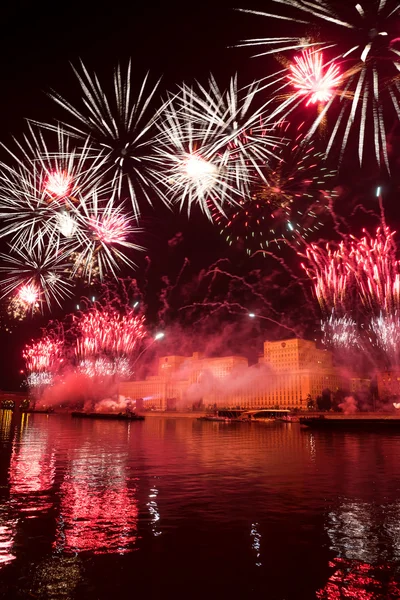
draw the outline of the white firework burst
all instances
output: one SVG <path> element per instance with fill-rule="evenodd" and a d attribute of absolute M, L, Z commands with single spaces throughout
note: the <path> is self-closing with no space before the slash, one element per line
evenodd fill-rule
<path fill-rule="evenodd" d="M 11 248 L 9 254 L 0 254 L 0 272 L 7 274 L 0 284 L 3 292 L 2 297 L 11 296 L 15 294 L 23 301 L 28 304 L 38 303 L 41 307 L 45 301 L 49 309 L 54 301 L 60 306 L 63 300 L 72 295 L 72 285 L 68 278 L 68 273 L 70 266 L 68 259 L 68 253 L 64 253 L 62 246 L 55 240 L 53 244 L 49 244 L 45 247 L 39 246 L 33 248 Z"/>
<path fill-rule="evenodd" d="M 92 150 L 96 150 L 102 174 L 109 179 L 115 192 L 121 197 L 124 190 L 130 195 L 134 214 L 136 218 L 140 215 L 140 196 L 143 196 L 151 205 L 156 194 L 165 202 L 165 198 L 159 191 L 156 185 L 156 166 L 151 152 L 155 143 L 154 135 L 156 131 L 155 125 L 163 109 L 151 114 L 149 106 L 155 101 L 155 95 L 159 85 L 159 80 L 152 86 L 149 82 L 149 73 L 145 76 L 136 94 L 132 91 L 131 70 L 131 63 L 129 62 L 126 72 L 122 72 L 121 66 L 117 66 L 114 73 L 112 92 L 108 97 L 97 76 L 91 75 L 82 62 L 79 69 L 74 68 L 74 72 L 78 80 L 82 97 L 82 107 L 75 107 L 55 91 L 49 95 L 72 117 L 72 122 L 64 121 L 60 125 L 68 135 L 90 144 Z M 52 124 L 41 124 L 46 128 L 55 129 Z"/>
<path fill-rule="evenodd" d="M 262 167 L 274 153 L 281 140 L 272 126 L 264 126 L 265 104 L 257 109 L 252 106 L 258 89 L 256 84 L 238 91 L 237 77 L 233 77 L 227 90 L 221 91 L 212 77 L 207 89 L 197 83 L 196 89 L 183 85 L 175 96 L 170 97 L 164 108 L 163 119 L 158 122 L 160 133 L 156 153 L 160 168 L 159 181 L 171 202 L 178 203 L 181 208 L 186 205 L 189 214 L 193 204 L 198 204 L 211 220 L 212 214 L 209 208 L 212 204 L 222 213 L 224 203 L 237 203 L 243 196 L 248 194 L 251 182 L 262 177 Z"/>

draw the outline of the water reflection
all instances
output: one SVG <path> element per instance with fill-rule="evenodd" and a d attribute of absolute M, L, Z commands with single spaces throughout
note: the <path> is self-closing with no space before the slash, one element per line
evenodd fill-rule
<path fill-rule="evenodd" d="M 149 497 L 149 501 L 147 502 L 147 506 L 150 514 L 151 528 L 154 536 L 157 537 L 162 533 L 158 526 L 159 525 L 160 515 L 157 502 L 158 490 L 155 486 L 150 489 Z"/>
<path fill-rule="evenodd" d="M 22 512 L 28 513 L 33 517 L 35 513 L 49 510 L 53 504 L 50 493 L 54 484 L 55 470 L 55 449 L 53 445 L 53 440 L 49 440 L 49 431 L 43 419 L 39 422 L 32 422 L 28 427 L 29 415 L 23 414 L 20 425 L 16 433 L 12 448 L 9 472 L 9 487 L 11 496 L 16 498 Z"/>
<path fill-rule="evenodd" d="M 250 536 L 251 538 L 251 547 L 254 553 L 255 557 L 255 566 L 259 567 L 263 566 L 260 560 L 261 552 L 260 554 L 261 546 L 261 535 L 259 532 L 259 523 L 253 523 L 251 526 Z"/>
<path fill-rule="evenodd" d="M 28 598 L 42 598 L 58 600 L 70 600 L 73 596 L 74 592 L 79 584 L 81 587 L 84 576 L 82 565 L 78 557 L 53 557 L 40 562 L 35 571 L 33 580 L 26 592 Z"/>
<path fill-rule="evenodd" d="M 377 505 L 360 501 L 344 500 L 337 509 L 329 512 L 327 519 L 326 529 L 331 542 L 330 547 L 339 557 L 371 563 L 387 560 L 400 560 L 400 502 L 384 505 Z"/>
<path fill-rule="evenodd" d="M 21 421 L 15 416 L 0 424 L 0 438 L 3 444 L 0 459 L 0 575 L 19 582 L 20 597 L 57 598 L 64 600 L 111 598 L 126 600 L 132 596 L 132 580 L 137 597 L 162 597 L 181 585 L 174 598 L 185 598 L 204 583 L 201 597 L 267 597 L 276 600 L 311 600 L 316 597 L 329 600 L 354 597 L 360 599 L 399 598 L 393 562 L 400 561 L 400 503 L 398 495 L 400 436 L 323 435 L 301 430 L 297 424 L 270 423 L 245 425 L 202 422 L 191 419 L 148 418 L 142 424 L 77 420 L 64 416 L 25 415 Z M 212 573 L 214 587 L 210 593 L 207 573 Z"/>
<path fill-rule="evenodd" d="M 398 574 L 394 566 L 389 564 L 376 566 L 367 563 L 342 559 L 337 559 L 329 564 L 334 570 L 325 587 L 316 593 L 316 597 L 321 600 L 335 600 L 351 598 L 358 600 L 398 600 L 400 597 L 400 587 L 398 583 Z"/>
<path fill-rule="evenodd" d="M 138 511 L 136 495 L 137 482 L 133 479 L 128 479 L 125 473 L 126 453 L 116 453 L 104 452 L 94 457 L 89 446 L 78 452 L 78 456 L 71 461 L 70 466 L 60 490 L 61 499 L 60 512 L 57 522 L 57 531 L 54 547 L 57 552 L 73 553 L 90 552 L 97 554 L 116 552 L 122 554 L 133 549 L 137 536 L 137 527 Z"/>
<path fill-rule="evenodd" d="M 16 557 L 13 551 L 14 542 L 16 531 L 17 520 L 13 519 L 7 518 L 7 515 L 1 514 L 5 511 L 0 511 L 0 567 L 9 563 L 13 561 Z"/>
<path fill-rule="evenodd" d="M 10 438 L 11 426 L 12 422 L 13 412 L 9 410 L 0 409 L 0 441 L 7 442 Z"/>

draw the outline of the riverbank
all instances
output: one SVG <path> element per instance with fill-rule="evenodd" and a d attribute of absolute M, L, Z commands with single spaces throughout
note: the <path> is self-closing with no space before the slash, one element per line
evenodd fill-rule
<path fill-rule="evenodd" d="M 146 411 L 140 412 L 138 413 L 148 418 L 154 417 L 173 418 L 198 418 L 207 414 L 203 411 L 189 411 L 185 412 L 171 411 Z"/>
<path fill-rule="evenodd" d="M 360 412 L 349 414 L 334 412 L 308 411 L 293 413 L 297 416 L 303 418 L 307 417 L 314 418 L 323 416 L 327 419 L 353 419 L 357 420 L 368 419 L 393 419 L 400 420 L 400 411 L 390 412 L 391 413 L 379 412 Z M 172 418 L 191 418 L 196 419 L 203 416 L 207 413 L 203 411 L 185 411 L 181 412 L 177 411 L 144 411 L 139 413 L 147 418 L 155 417 Z"/>

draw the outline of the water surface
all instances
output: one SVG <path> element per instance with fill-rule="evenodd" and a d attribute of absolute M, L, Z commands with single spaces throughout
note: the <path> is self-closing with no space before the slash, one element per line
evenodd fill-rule
<path fill-rule="evenodd" d="M 8 411 L 0 411 L 0 599 L 84 600 L 170 597 L 179 598 L 264 598 L 270 600 L 358 598 L 365 600 L 400 598 L 400 433 L 380 433 L 311 432 L 295 424 L 273 423 L 229 424 L 184 418 L 149 417 L 143 422 L 121 422 L 77 420 L 67 415 L 13 415 Z"/>

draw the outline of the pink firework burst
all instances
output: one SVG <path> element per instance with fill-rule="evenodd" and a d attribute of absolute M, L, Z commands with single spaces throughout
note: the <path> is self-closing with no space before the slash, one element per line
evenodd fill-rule
<path fill-rule="evenodd" d="M 63 171 L 53 171 L 49 173 L 49 174 L 47 179 L 45 183 L 45 190 L 49 195 L 53 197 L 62 198 L 68 196 L 69 194 L 72 182 L 72 178 L 67 172 Z"/>
<path fill-rule="evenodd" d="M 50 371 L 59 366 L 62 354 L 62 342 L 57 340 L 53 340 L 46 336 L 41 340 L 25 346 L 23 353 L 23 357 L 25 360 L 26 368 L 29 373 L 38 372 Z"/>
<path fill-rule="evenodd" d="M 28 283 L 20 287 L 17 293 L 18 299 L 25 304 L 33 308 L 38 302 L 40 297 L 40 292 L 37 286 L 33 283 Z"/>
<path fill-rule="evenodd" d="M 96 218 L 92 218 L 90 223 L 96 238 L 101 242 L 105 244 L 125 243 L 130 230 L 129 224 L 125 218 L 119 214 L 120 215 L 111 215 L 113 214 L 102 217 L 102 219 Z"/>
<path fill-rule="evenodd" d="M 327 64 L 323 64 L 323 56 L 321 51 L 308 49 L 303 51 L 299 56 L 294 56 L 295 63 L 290 65 L 290 72 L 288 79 L 295 89 L 297 94 L 306 98 L 306 106 L 317 103 L 326 103 L 333 95 L 335 90 L 341 81 L 340 68 L 333 63 Z"/>

